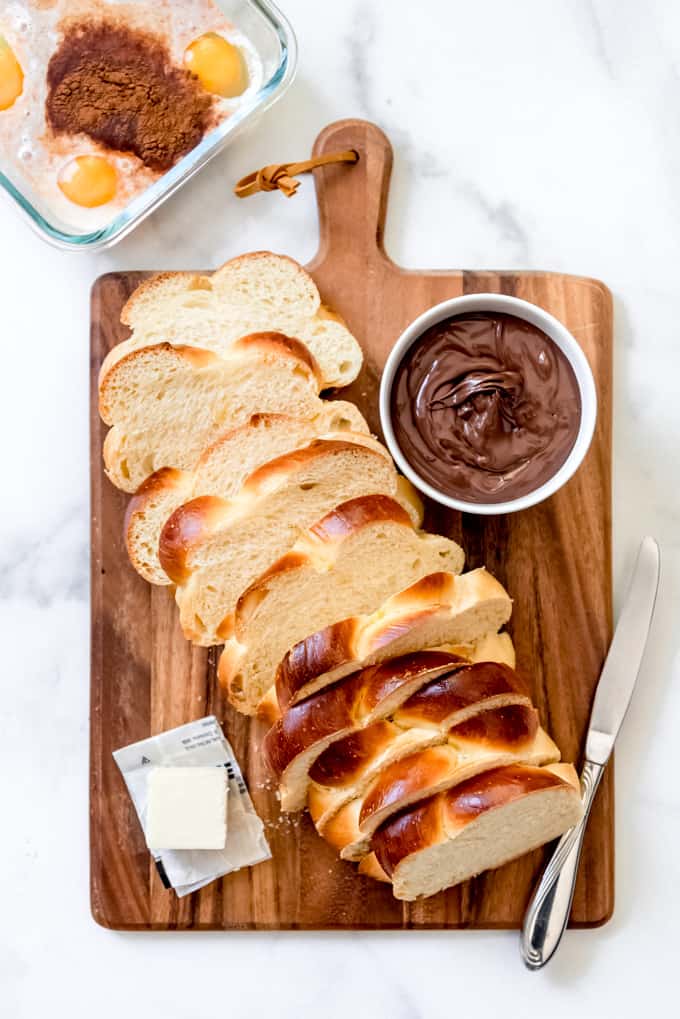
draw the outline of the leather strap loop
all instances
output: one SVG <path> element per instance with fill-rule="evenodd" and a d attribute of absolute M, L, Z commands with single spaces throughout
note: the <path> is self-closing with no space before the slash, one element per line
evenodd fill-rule
<path fill-rule="evenodd" d="M 259 192 L 267 192 L 279 190 L 287 197 L 292 197 L 296 192 L 300 183 L 296 177 L 315 168 L 335 163 L 356 163 L 360 157 L 355 150 L 347 150 L 342 152 L 330 153 L 304 161 L 284 164 L 273 164 L 262 168 L 244 177 L 235 185 L 234 192 L 238 198 L 244 198 Z"/>

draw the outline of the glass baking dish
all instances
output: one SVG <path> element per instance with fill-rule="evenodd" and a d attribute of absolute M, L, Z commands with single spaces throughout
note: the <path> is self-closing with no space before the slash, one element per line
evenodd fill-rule
<path fill-rule="evenodd" d="M 61 249 L 95 251 L 113 245 L 125 236 L 219 152 L 245 125 L 250 123 L 282 96 L 294 77 L 297 60 L 297 43 L 291 26 L 275 5 L 267 0 L 215 0 L 217 5 L 242 33 L 248 37 L 256 50 L 263 66 L 263 82 L 261 87 L 216 128 L 204 136 L 200 143 L 170 169 L 121 209 L 116 210 L 110 222 L 91 232 L 75 232 L 48 210 L 46 203 L 12 167 L 5 155 L 0 152 L 0 184 L 4 193 L 17 205 L 35 231 L 48 242 Z"/>

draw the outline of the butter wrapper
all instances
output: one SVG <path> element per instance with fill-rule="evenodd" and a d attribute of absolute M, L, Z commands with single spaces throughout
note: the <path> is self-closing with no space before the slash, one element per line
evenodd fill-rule
<path fill-rule="evenodd" d="M 256 813 L 233 751 L 215 716 L 208 716 L 115 751 L 113 756 L 125 782 L 145 834 L 148 796 L 148 776 L 152 767 L 173 766 L 225 766 L 228 777 L 227 819 L 227 838 L 224 850 L 169 850 L 153 854 L 162 882 L 182 897 L 233 871 L 259 863 L 271 857 L 262 822 Z"/>

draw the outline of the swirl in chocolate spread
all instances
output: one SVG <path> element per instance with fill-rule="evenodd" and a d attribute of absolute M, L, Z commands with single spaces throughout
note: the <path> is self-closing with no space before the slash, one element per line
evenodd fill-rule
<path fill-rule="evenodd" d="M 432 327 L 409 349 L 396 371 L 392 393 L 392 420 L 398 445 L 419 474 L 436 489 L 465 501 L 494 503 L 514 499 L 536 489 L 554 475 L 567 458 L 575 442 L 580 423 L 581 405 L 577 380 L 566 356 L 542 330 L 515 316 L 498 313 L 473 313 L 453 317 Z"/>

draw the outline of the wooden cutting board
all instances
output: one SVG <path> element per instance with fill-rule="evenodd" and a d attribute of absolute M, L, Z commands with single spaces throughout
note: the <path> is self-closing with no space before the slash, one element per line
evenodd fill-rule
<path fill-rule="evenodd" d="M 260 726 L 232 711 L 216 682 L 217 649 L 193 649 L 181 635 L 171 592 L 148 585 L 129 567 L 121 534 L 127 498 L 106 480 L 100 464 L 105 430 L 97 414 L 97 371 L 107 351 L 128 334 L 118 319 L 123 303 L 146 273 L 125 272 L 105 275 L 96 282 L 92 294 L 91 376 L 92 548 L 91 777 L 91 899 L 93 915 L 99 924 L 119 929 L 517 928 L 544 860 L 543 850 L 452 890 L 416 904 L 399 904 L 386 886 L 361 877 L 317 836 L 307 818 L 282 819 L 259 757 Z M 460 294 L 487 291 L 516 295 L 542 306 L 563 321 L 582 345 L 592 367 L 598 389 L 599 419 L 592 447 L 576 476 L 551 500 L 520 514 L 488 518 L 462 515 L 429 503 L 425 526 L 459 541 L 466 551 L 468 569 L 484 564 L 505 584 L 515 602 L 511 626 L 520 670 L 528 680 L 543 722 L 558 743 L 565 759 L 579 761 L 592 697 L 611 634 L 611 471 L 612 305 L 607 287 L 592 279 L 538 272 L 406 271 L 394 264 L 383 251 L 383 233 L 392 160 L 391 144 L 377 126 L 350 119 L 327 127 L 316 141 L 315 153 L 353 148 L 361 155 L 357 165 L 336 165 L 315 171 L 321 234 L 319 253 L 309 267 L 326 301 L 340 311 L 363 346 L 366 363 L 360 377 L 342 396 L 354 399 L 378 433 L 378 380 L 388 352 L 405 325 L 432 304 Z M 230 876 L 181 901 L 162 887 L 111 752 L 117 748 L 211 712 L 218 716 L 245 772 L 256 808 L 266 823 L 273 860 Z M 570 922 L 577 927 L 605 923 L 613 909 L 613 782 L 610 768 L 593 807 Z M 279 196 L 252 199 L 271 202 L 274 216 Z"/>

